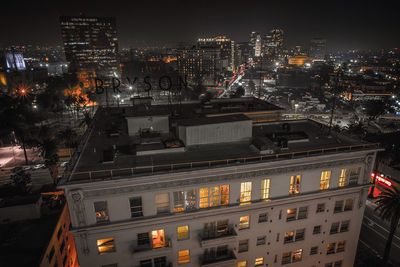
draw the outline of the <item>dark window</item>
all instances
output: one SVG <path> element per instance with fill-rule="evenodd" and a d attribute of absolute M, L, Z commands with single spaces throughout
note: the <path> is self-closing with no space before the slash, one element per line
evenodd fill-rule
<path fill-rule="evenodd" d="M 142 201 L 141 197 L 134 197 L 129 199 L 130 203 L 131 216 L 132 218 L 136 217 L 140 217 L 143 216 L 142 207 Z"/>
<path fill-rule="evenodd" d="M 314 236 L 316 234 L 320 234 L 321 232 L 321 225 L 317 225 L 319 226 L 314 226 L 313 232 Z"/>
<path fill-rule="evenodd" d="M 150 245 L 150 243 L 149 234 L 147 233 L 138 233 L 137 236 L 138 240 L 137 238 L 137 245 L 140 246 Z"/>
<path fill-rule="evenodd" d="M 154 267 L 166 267 L 167 265 L 166 261 L 166 257 L 164 256 L 162 257 L 160 257 L 154 258 Z"/>
<path fill-rule="evenodd" d="M 146 259 L 148 260 L 141 260 L 140 263 L 140 267 L 153 267 L 152 260 L 150 259 Z"/>
<path fill-rule="evenodd" d="M 260 236 L 262 237 L 257 237 L 257 242 L 256 244 L 257 246 L 266 244 L 266 236 Z"/>
<path fill-rule="evenodd" d="M 314 246 L 312 247 L 311 247 L 310 251 L 310 255 L 314 255 L 318 253 L 318 246 Z"/>
<path fill-rule="evenodd" d="M 268 218 L 268 214 L 266 213 L 261 213 L 260 215 L 259 213 L 259 218 L 258 222 L 260 223 L 265 222 L 267 222 Z"/>

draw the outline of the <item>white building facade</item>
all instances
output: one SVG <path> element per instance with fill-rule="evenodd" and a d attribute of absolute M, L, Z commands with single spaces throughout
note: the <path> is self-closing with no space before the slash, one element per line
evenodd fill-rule
<path fill-rule="evenodd" d="M 97 181 L 71 181 L 59 186 L 64 189 L 71 215 L 72 227 L 81 266 L 109 267 L 170 266 L 217 266 L 248 267 L 252 266 L 353 267 L 371 173 L 378 148 L 366 146 L 361 149 L 331 150 L 329 154 L 322 150 L 314 155 L 310 153 L 280 157 L 273 155 L 254 162 L 248 159 L 236 164 L 205 168 L 170 171 Z"/>

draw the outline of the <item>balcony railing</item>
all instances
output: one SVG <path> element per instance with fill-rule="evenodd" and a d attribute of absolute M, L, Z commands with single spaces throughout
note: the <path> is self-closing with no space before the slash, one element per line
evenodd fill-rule
<path fill-rule="evenodd" d="M 225 166 L 233 166 L 241 164 L 260 163 L 260 162 L 273 161 L 288 159 L 292 159 L 338 153 L 358 151 L 369 149 L 378 149 L 380 144 L 374 143 L 367 143 L 358 145 L 316 149 L 314 150 L 308 150 L 259 156 L 225 159 L 209 161 L 185 162 L 169 164 L 159 165 L 138 166 L 130 168 L 126 168 L 99 170 L 80 172 L 70 172 L 66 171 L 64 174 L 66 181 L 71 182 L 75 181 L 80 182 L 84 181 L 87 182 L 102 180 L 116 179 L 126 177 L 133 177 L 163 173 L 184 171 L 198 169 L 204 169 Z"/>
<path fill-rule="evenodd" d="M 227 229 L 223 231 L 215 231 L 211 233 L 205 231 L 203 232 L 199 235 L 201 244 L 202 247 L 213 246 L 235 242 L 235 237 L 236 239 L 237 234 L 233 226 L 229 225 Z"/>
<path fill-rule="evenodd" d="M 157 247 L 153 247 L 153 245 L 152 244 L 148 244 L 144 245 L 136 246 L 133 248 L 133 253 L 137 253 L 149 251 L 161 250 L 163 249 L 170 248 L 172 247 L 172 243 L 169 239 L 165 242 L 164 246 Z"/>
<path fill-rule="evenodd" d="M 230 266 L 231 264 L 227 263 L 229 262 L 235 263 L 236 257 L 233 251 L 232 250 L 228 250 L 227 252 L 221 255 L 210 255 L 204 254 L 204 255 L 200 257 L 201 266 Z M 216 265 L 217 263 L 221 263 L 217 265 Z"/>

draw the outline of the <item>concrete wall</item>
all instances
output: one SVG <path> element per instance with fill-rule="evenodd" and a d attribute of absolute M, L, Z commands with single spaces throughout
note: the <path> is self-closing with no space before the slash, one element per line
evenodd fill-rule
<path fill-rule="evenodd" d="M 154 132 L 168 133 L 169 131 L 169 119 L 167 115 L 163 116 L 156 116 L 134 117 L 128 117 L 126 118 L 128 127 L 128 132 L 130 136 L 136 135 L 142 130 L 146 128 L 152 128 Z"/>

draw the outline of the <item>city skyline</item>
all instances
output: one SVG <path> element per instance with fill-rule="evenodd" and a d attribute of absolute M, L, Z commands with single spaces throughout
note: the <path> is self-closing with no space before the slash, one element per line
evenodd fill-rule
<path fill-rule="evenodd" d="M 107 16 L 115 17 L 117 21 L 117 28 L 120 47 L 173 46 L 180 41 L 192 43 L 201 37 L 223 34 L 236 41 L 248 41 L 251 31 L 257 31 L 263 34 L 274 28 L 284 29 L 286 46 L 291 47 L 298 45 L 308 47 L 311 38 L 326 38 L 328 43 L 327 50 L 332 51 L 347 49 L 365 49 L 388 48 L 396 47 L 400 40 L 396 26 L 396 12 L 398 4 L 393 1 L 388 1 L 384 4 L 377 6 L 370 2 L 353 1 L 349 3 L 341 0 L 329 5 L 315 1 L 308 1 L 297 6 L 288 1 L 270 2 L 248 1 L 244 3 L 233 3 L 222 1 L 213 4 L 203 3 L 194 5 L 177 1 L 165 3 L 127 3 L 116 1 L 111 5 L 107 3 L 100 4 L 89 1 L 82 3 L 75 1 L 61 1 L 54 3 L 43 1 L 43 5 L 27 2 L 23 11 L 16 3 L 5 3 L 5 9 L 9 11 L 0 18 L 0 22 L 4 25 L 12 23 L 13 27 L 4 27 L 2 36 L 8 38 L 0 38 L 0 46 L 24 44 L 51 45 L 62 45 L 58 16 L 66 15 Z M 37 29 L 41 29 L 39 35 Z M 46 9 L 41 8 L 45 5 Z"/>

